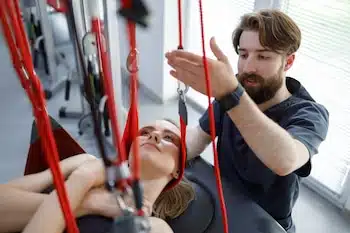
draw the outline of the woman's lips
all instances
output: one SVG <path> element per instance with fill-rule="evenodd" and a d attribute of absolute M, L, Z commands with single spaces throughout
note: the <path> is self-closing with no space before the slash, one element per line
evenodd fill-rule
<path fill-rule="evenodd" d="M 154 148 L 159 151 L 160 151 L 158 147 L 154 144 L 150 143 L 145 143 L 143 144 L 142 145 L 142 146 L 146 146 L 149 147 Z"/>

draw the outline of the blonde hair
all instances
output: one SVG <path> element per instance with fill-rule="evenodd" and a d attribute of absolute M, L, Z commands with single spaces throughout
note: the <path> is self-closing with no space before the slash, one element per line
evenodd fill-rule
<path fill-rule="evenodd" d="M 181 181 L 176 186 L 169 190 L 162 192 L 155 202 L 153 209 L 153 215 L 164 220 L 168 219 L 172 219 L 177 217 L 181 215 L 185 211 L 189 205 L 191 201 L 195 199 L 195 191 L 190 182 L 186 177 L 183 177 Z"/>

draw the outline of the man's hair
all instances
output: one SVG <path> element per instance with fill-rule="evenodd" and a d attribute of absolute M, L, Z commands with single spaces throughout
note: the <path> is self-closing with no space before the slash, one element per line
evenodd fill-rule
<path fill-rule="evenodd" d="M 187 208 L 191 201 L 195 199 L 195 191 L 190 182 L 184 175 L 182 179 L 175 187 L 168 190 L 162 192 L 156 200 L 154 204 L 153 211 L 153 216 L 166 220 L 175 218 L 182 214 Z M 166 117 L 164 120 L 169 122 L 173 124 L 179 128 L 179 124 L 175 121 Z M 180 152 L 181 154 L 181 149 Z"/>
<path fill-rule="evenodd" d="M 242 32 L 246 30 L 259 32 L 259 38 L 260 42 L 263 47 L 271 50 L 278 53 L 284 53 L 289 55 L 295 52 L 299 49 L 301 41 L 301 32 L 299 28 L 295 22 L 287 15 L 279 10 L 273 9 L 265 9 L 257 12 L 245 14 L 241 18 L 240 24 L 238 26 L 233 32 L 232 37 L 234 48 L 237 54 L 239 50 L 239 43 Z"/>

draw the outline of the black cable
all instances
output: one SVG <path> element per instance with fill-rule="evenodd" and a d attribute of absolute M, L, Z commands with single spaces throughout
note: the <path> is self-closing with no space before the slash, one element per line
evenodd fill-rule
<path fill-rule="evenodd" d="M 100 154 L 106 167 L 112 166 L 112 162 L 108 158 L 106 154 L 101 126 L 99 123 L 99 113 L 98 106 L 95 100 L 95 96 L 93 93 L 92 85 L 90 76 L 91 78 L 94 75 L 93 70 L 93 65 L 91 61 L 87 61 L 87 68 L 86 68 L 84 59 L 84 55 L 82 49 L 80 45 L 76 27 L 75 22 L 74 14 L 72 6 L 72 0 L 69 0 L 67 13 L 68 15 L 67 19 L 68 23 L 72 26 L 73 34 L 73 41 L 78 51 L 78 59 L 80 63 L 81 68 L 83 72 L 83 81 L 84 91 L 90 107 L 94 128 L 94 132 Z M 108 185 L 107 186 L 108 189 L 115 188 Z"/>

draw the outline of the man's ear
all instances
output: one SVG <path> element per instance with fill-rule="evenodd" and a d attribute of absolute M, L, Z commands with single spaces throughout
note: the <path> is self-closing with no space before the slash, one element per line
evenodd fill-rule
<path fill-rule="evenodd" d="M 291 53 L 293 54 L 287 55 L 286 59 L 286 63 L 284 69 L 284 71 L 288 71 L 292 66 L 294 62 L 295 58 L 295 53 Z"/>

